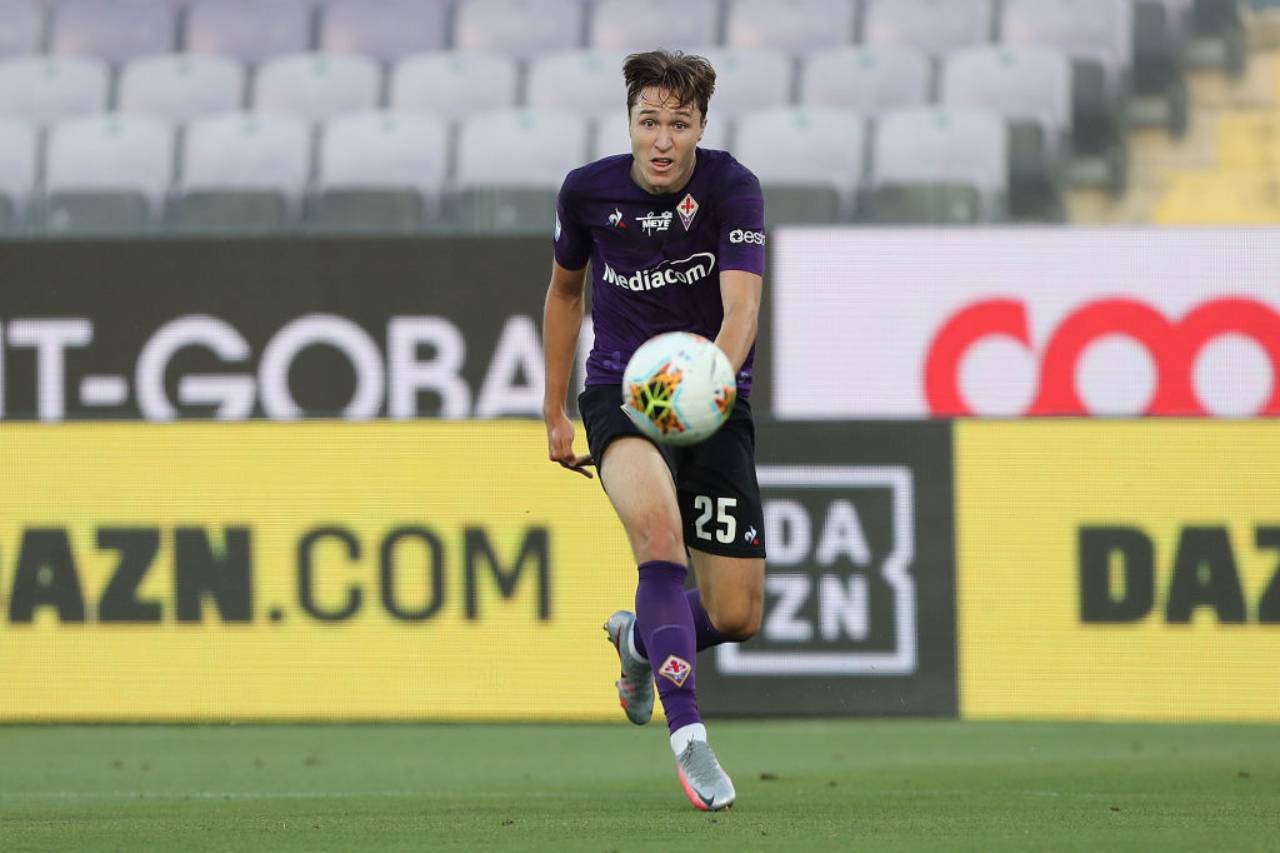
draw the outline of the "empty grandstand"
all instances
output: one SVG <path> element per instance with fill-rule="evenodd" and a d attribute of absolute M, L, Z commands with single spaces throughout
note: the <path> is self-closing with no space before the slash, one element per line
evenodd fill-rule
<path fill-rule="evenodd" d="M 1197 77 L 1228 93 L 1269 72 L 1269 61 L 1249 75 L 1243 21 L 1252 7 L 1223 0 L 655 0 L 639 15 L 631 4 L 591 0 L 0 0 L 0 234 L 18 235 L 271 232 L 296 230 L 546 232 L 552 219 L 549 196 L 574 164 L 627 149 L 621 57 L 635 48 L 678 47 L 710 56 L 720 75 L 704 146 L 731 149 L 763 178 L 773 222 L 945 223 L 1103 221 L 1275 220 L 1274 140 L 1280 133 L 1272 89 L 1218 120 L 1223 98 L 1197 113 Z M 1213 158 L 1188 158 L 1210 136 L 1219 141 Z M 672 33 L 662 9 L 678 7 L 682 27 Z"/>

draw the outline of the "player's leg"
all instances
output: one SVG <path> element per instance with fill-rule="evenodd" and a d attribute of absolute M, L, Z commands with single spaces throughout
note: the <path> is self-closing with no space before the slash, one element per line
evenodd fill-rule
<path fill-rule="evenodd" d="M 739 400 L 728 422 L 712 438 L 696 446 L 680 466 L 678 490 L 685 530 L 685 538 L 699 585 L 686 596 L 694 615 L 698 651 L 725 642 L 748 640 L 759 628 L 762 614 L 765 553 L 762 504 L 754 464 L 754 427 L 747 402 Z"/>
<path fill-rule="evenodd" d="M 726 642 L 740 642 L 750 639 L 759 629 L 762 616 L 765 560 L 761 558 L 724 556 L 690 548 L 690 556 L 698 584 L 697 588 L 688 591 L 687 596 L 694 618 L 698 651 Z"/>
<path fill-rule="evenodd" d="M 693 663 L 696 653 L 696 634 L 684 587 L 687 569 L 681 522 L 674 482 L 664 457 L 650 441 L 625 435 L 608 444 L 599 466 L 602 483 L 622 523 L 638 567 L 633 648 L 650 661 L 672 734 L 701 721 L 697 711 Z"/>
<path fill-rule="evenodd" d="M 696 698 L 696 632 L 684 585 L 687 575 L 682 527 L 675 486 L 664 456 L 646 439 L 624 436 L 607 445 L 599 469 L 603 484 L 624 526 L 639 568 L 633 642 L 651 663 L 666 715 L 679 779 L 690 802 L 699 810 L 717 810 L 732 805 L 736 796 L 731 780 L 723 771 L 707 741 L 707 733 L 699 715 Z"/>

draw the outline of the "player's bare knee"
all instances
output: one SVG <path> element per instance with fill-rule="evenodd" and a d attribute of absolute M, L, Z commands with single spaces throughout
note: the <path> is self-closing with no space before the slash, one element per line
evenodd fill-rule
<path fill-rule="evenodd" d="M 718 631 L 736 642 L 741 642 L 749 639 L 759 631 L 761 622 L 761 608 L 755 605 L 747 598 L 720 604 L 709 615 L 714 626 Z"/>
<path fill-rule="evenodd" d="M 637 557 L 642 562 L 657 560 L 684 563 L 686 559 L 681 526 L 679 520 L 664 513 L 650 515 L 642 518 L 632 531 L 632 538 Z"/>

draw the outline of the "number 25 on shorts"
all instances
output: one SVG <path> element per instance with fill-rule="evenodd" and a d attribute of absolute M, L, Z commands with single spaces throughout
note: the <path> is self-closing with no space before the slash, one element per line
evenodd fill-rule
<path fill-rule="evenodd" d="M 694 510 L 699 513 L 694 524 L 696 536 L 700 539 L 709 541 L 714 540 L 724 544 L 734 542 L 737 530 L 736 518 L 729 513 L 737 506 L 737 499 L 722 497 L 714 501 L 710 495 L 696 495 L 694 499 Z M 706 526 L 715 516 L 715 532 L 707 530 Z"/>

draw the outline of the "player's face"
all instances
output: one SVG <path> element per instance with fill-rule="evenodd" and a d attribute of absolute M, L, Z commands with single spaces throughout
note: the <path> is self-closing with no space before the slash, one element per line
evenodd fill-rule
<path fill-rule="evenodd" d="M 692 174 L 696 157 L 696 146 L 703 134 L 705 119 L 698 107 L 690 104 L 679 104 L 669 92 L 652 87 L 642 91 L 630 113 L 630 133 L 634 162 L 631 175 L 641 187 L 652 193 L 669 193 L 681 189 Z"/>

